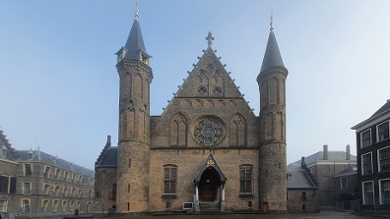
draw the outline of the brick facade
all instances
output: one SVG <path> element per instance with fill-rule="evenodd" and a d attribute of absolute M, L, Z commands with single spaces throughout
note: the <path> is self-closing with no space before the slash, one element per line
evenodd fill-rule
<path fill-rule="evenodd" d="M 119 111 L 119 137 L 118 147 L 105 146 L 96 163 L 96 191 L 110 189 L 111 184 L 117 184 L 116 201 L 100 201 L 105 212 L 114 205 L 118 213 L 173 210 L 182 210 L 184 202 L 192 202 L 196 211 L 210 209 L 219 211 L 232 210 L 257 210 L 266 205 L 266 211 L 287 212 L 286 165 L 286 127 L 285 104 L 285 81 L 288 73 L 281 58 L 275 36 L 272 28 L 262 68 L 257 80 L 260 90 L 261 116 L 256 116 L 244 98 L 212 48 L 212 34 L 207 35 L 208 47 L 167 106 L 161 116 L 150 116 L 150 85 L 153 75 L 148 61 L 150 57 L 145 51 L 137 14 L 126 45 L 119 50 L 117 69 L 120 78 Z M 105 178 L 103 184 L 103 174 L 112 176 L 116 172 L 116 180 Z"/>

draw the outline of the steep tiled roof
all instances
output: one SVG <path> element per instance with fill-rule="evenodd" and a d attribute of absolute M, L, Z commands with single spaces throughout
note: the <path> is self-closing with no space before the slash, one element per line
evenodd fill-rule
<path fill-rule="evenodd" d="M 317 189 L 316 185 L 315 184 L 311 179 L 308 173 L 303 169 L 299 166 L 294 164 L 290 164 L 287 166 L 288 178 L 287 185 L 287 189 Z"/>

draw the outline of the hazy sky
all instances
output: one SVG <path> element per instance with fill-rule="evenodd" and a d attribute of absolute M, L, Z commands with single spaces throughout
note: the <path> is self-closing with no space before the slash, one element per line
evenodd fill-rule
<path fill-rule="evenodd" d="M 355 133 L 350 128 L 370 116 L 389 99 L 390 63 L 390 1 L 336 0 L 313 1 L 309 0 L 292 1 L 226 0 L 199 0 L 195 1 L 173 0 L 167 1 L 155 0 L 141 1 L 139 6 L 141 27 L 147 51 L 152 56 L 151 65 L 154 75 L 151 87 L 151 115 L 160 115 L 166 105 L 193 67 L 207 45 L 206 36 L 210 30 L 215 38 L 213 45 L 237 85 L 257 115 L 259 114 L 259 94 L 256 79 L 261 67 L 269 32 L 271 6 L 275 6 L 274 14 L 275 32 L 285 65 L 289 71 L 287 82 L 287 130 L 288 164 L 322 149 L 322 145 L 328 144 L 329 150 L 344 151 L 347 144 L 351 144 L 352 152 L 356 154 Z M 125 43 L 134 19 L 135 1 L 84 0 L 26 1 L 1 1 L 0 14 L 0 92 L 1 96 L 0 125 L 13 147 L 19 150 L 39 149 L 61 158 L 92 169 L 105 143 L 107 135 L 112 135 L 113 146 L 117 143 L 118 109 L 118 78 L 115 53 Z"/>

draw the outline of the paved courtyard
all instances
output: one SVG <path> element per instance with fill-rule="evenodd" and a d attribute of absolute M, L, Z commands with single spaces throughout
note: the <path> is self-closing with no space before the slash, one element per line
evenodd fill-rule
<path fill-rule="evenodd" d="M 372 215 L 366 215 L 350 214 L 349 212 L 327 211 L 321 211 L 320 213 L 300 214 L 279 214 L 281 215 L 275 214 L 239 214 L 217 215 L 162 215 L 158 216 L 146 215 L 142 215 L 127 217 L 117 217 L 117 219 L 161 219 L 217 219 L 221 218 L 226 219 L 360 219 L 387 218 L 385 217 L 375 217 Z M 93 218 L 99 218 L 98 216 Z M 103 217 L 106 219 L 109 217 Z M 110 218 L 115 218 L 114 216 Z"/>

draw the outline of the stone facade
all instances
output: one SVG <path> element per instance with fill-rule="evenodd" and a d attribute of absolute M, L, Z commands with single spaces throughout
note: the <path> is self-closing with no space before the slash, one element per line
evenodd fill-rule
<path fill-rule="evenodd" d="M 293 189 L 289 189 L 288 192 L 288 199 L 287 203 L 288 207 L 288 212 L 293 213 L 315 213 L 319 212 L 318 203 L 318 193 L 317 189 L 313 190 L 314 189 L 299 189 L 295 190 Z"/>
<path fill-rule="evenodd" d="M 14 150 L 0 130 L 0 148 L 1 152 L 0 161 L 0 175 L 1 179 L 0 186 L 0 213 L 12 214 L 17 213 L 24 217 L 40 217 L 69 214 L 73 213 L 76 207 L 83 213 L 92 211 L 93 199 L 94 177 L 93 171 L 38 150 Z"/>
<path fill-rule="evenodd" d="M 150 84 L 154 75 L 148 61 L 151 56 L 147 54 L 140 29 L 138 13 L 125 46 L 117 52 L 118 58 L 117 69 L 120 81 L 119 108 L 119 137 L 118 147 L 113 147 L 108 140 L 96 163 L 96 180 L 95 193 L 102 191 L 111 191 L 113 183 L 117 187 L 116 200 L 104 201 L 108 196 L 103 192 L 102 201 L 96 196 L 96 212 L 102 203 L 104 213 L 115 206 L 115 210 L 120 213 L 133 212 L 175 210 L 182 210 L 184 203 L 191 203 L 194 211 L 211 210 L 219 211 L 232 210 L 260 210 L 272 212 L 287 212 L 286 147 L 285 83 L 288 72 L 284 66 L 272 27 L 270 34 L 266 52 L 260 73 L 257 79 L 260 92 L 260 116 L 256 116 L 213 50 L 211 33 L 207 36 L 208 46 L 204 53 L 165 109 L 161 116 L 150 116 Z M 116 173 L 116 181 L 112 177 Z"/>

